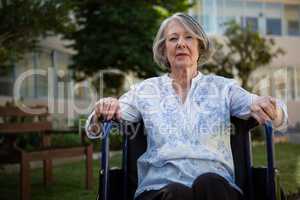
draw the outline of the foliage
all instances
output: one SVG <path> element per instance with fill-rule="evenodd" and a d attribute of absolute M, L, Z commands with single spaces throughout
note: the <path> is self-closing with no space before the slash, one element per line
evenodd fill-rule
<path fill-rule="evenodd" d="M 226 38 L 225 42 L 226 50 L 224 46 L 216 41 L 216 54 L 211 62 L 203 66 L 204 70 L 211 71 L 219 74 L 233 77 L 233 72 L 236 71 L 238 76 L 242 82 L 242 86 L 247 89 L 251 89 L 248 84 L 248 79 L 252 71 L 259 67 L 265 66 L 270 63 L 272 59 L 285 53 L 281 48 L 275 48 L 275 41 L 272 39 L 265 38 L 259 35 L 259 33 L 252 31 L 251 26 L 243 27 L 233 21 L 226 24 L 226 30 L 224 34 Z"/>
<path fill-rule="evenodd" d="M 96 91 L 100 91 L 102 89 L 99 87 L 104 87 L 103 94 L 105 96 L 115 97 L 119 97 L 124 91 L 123 92 L 123 87 L 126 79 L 124 75 L 121 71 L 114 72 L 110 71 L 109 73 L 104 73 L 102 74 L 104 75 L 100 76 L 93 77 L 92 84 L 95 87 Z"/>
<path fill-rule="evenodd" d="M 201 71 L 204 73 L 212 73 L 229 78 L 233 78 L 233 62 L 231 57 L 227 56 L 225 52 L 224 51 L 224 45 L 216 40 L 217 39 L 211 39 L 213 44 L 214 44 L 214 49 L 215 51 L 211 58 L 209 62 L 205 63 L 201 68 Z"/>
<path fill-rule="evenodd" d="M 145 1 L 134 0 L 129 2 L 117 0 L 100 2 L 95 0 L 88 1 L 79 1 L 74 12 L 77 20 L 78 30 L 66 37 L 76 42 L 70 46 L 78 52 L 73 58 L 74 64 L 70 67 L 76 71 L 75 75 L 77 79 L 82 80 L 89 76 L 93 76 L 98 71 L 112 68 L 121 70 L 123 72 L 133 72 L 140 77 L 148 77 L 156 75 L 160 72 L 166 70 L 156 65 L 155 65 L 152 59 L 152 42 L 159 25 L 162 19 L 174 12 L 183 11 L 187 10 L 192 5 L 186 0 L 171 0 L 161 1 L 159 0 Z"/>
<path fill-rule="evenodd" d="M 70 0 L 66 0 L 62 1 L 58 0 L 1 0 L 0 3 L 0 66 L 9 65 L 10 61 L 20 59 L 24 53 L 31 51 L 35 48 L 39 39 L 46 36 L 62 33 L 63 34 L 74 30 L 74 25 L 70 17 L 70 13 L 69 12 L 73 6 Z"/>

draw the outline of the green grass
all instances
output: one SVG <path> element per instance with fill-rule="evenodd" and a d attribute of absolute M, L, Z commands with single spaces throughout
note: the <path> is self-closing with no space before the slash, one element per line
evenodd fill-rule
<path fill-rule="evenodd" d="M 84 162 L 79 162 L 70 164 L 66 164 L 62 166 L 56 166 L 53 171 L 54 175 L 54 183 L 50 186 L 45 188 L 43 185 L 42 170 L 40 169 L 31 170 L 31 176 L 32 200 L 59 200 L 63 199 L 82 200 L 91 200 L 96 198 L 98 186 L 98 172 L 99 162 L 94 160 L 94 166 L 93 170 L 94 174 L 94 188 L 90 191 L 84 189 L 84 185 L 85 167 Z M 290 194 L 298 192 L 300 188 L 300 145 L 288 144 L 276 144 L 276 153 L 277 165 L 280 171 L 282 184 L 286 192 Z M 0 171 L 0 200 L 17 200 L 19 196 L 18 185 L 19 181 L 18 174 L 6 174 Z M 265 165 L 266 161 L 265 150 L 265 146 L 262 144 L 254 144 L 253 149 L 253 153 L 254 163 L 256 166 Z M 119 153 L 113 157 L 111 161 L 111 166 L 120 166 L 121 154 Z"/>
<path fill-rule="evenodd" d="M 276 166 L 279 170 L 281 183 L 286 193 L 289 194 L 300 192 L 300 144 L 294 144 L 282 143 L 280 144 L 276 144 L 275 147 Z M 254 144 L 253 149 L 253 161 L 255 166 L 259 166 L 266 165 L 267 161 L 266 156 L 266 148 L 264 144 Z"/>
<path fill-rule="evenodd" d="M 92 200 L 96 199 L 98 188 L 98 176 L 99 162 L 94 160 L 93 169 L 94 178 L 93 183 L 93 187 L 90 191 L 85 189 L 84 179 L 85 177 L 85 166 L 84 162 L 79 162 L 75 163 L 65 164 L 61 166 L 56 166 L 53 171 L 54 182 L 51 186 L 47 187 L 43 187 L 43 178 L 41 169 L 37 169 L 31 170 L 31 188 L 32 200 L 60 200 L 64 199 L 69 200 Z M 19 199 L 19 177 L 17 173 L 12 174 L 4 173 L 0 171 L 0 200 L 15 200 Z M 120 166 L 121 157 L 120 153 L 116 154 L 111 161 L 111 166 Z"/>

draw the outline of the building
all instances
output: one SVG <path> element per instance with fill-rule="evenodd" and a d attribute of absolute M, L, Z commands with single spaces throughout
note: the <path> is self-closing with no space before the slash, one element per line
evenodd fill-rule
<path fill-rule="evenodd" d="M 54 128 L 67 128 L 75 125 L 74 123 L 81 114 L 87 114 L 90 110 L 89 104 L 91 104 L 90 99 L 91 95 L 87 94 L 89 86 L 87 81 L 78 83 L 73 80 L 73 72 L 67 67 L 72 63 L 71 56 L 75 53 L 72 49 L 64 47 L 71 42 L 63 40 L 58 36 L 54 36 L 41 39 L 37 49 L 34 51 L 26 54 L 20 61 L 13 63 L 13 67 L 9 69 L 9 71 L 0 68 L 0 104 L 4 105 L 8 102 L 19 101 L 25 105 L 47 105 L 50 113 L 51 113 Z"/>
<path fill-rule="evenodd" d="M 280 56 L 272 61 L 269 66 L 262 67 L 253 72 L 251 78 L 251 82 L 255 92 L 264 95 L 271 95 L 284 100 L 287 103 L 289 115 L 289 122 L 290 126 L 294 126 L 298 121 L 300 124 L 300 58 L 299 54 L 300 50 L 300 0 L 197 0 L 195 6 L 188 13 L 201 23 L 208 34 L 212 37 L 222 38 L 225 28 L 224 23 L 233 20 L 242 25 L 251 25 L 252 30 L 259 32 L 263 37 L 273 38 L 276 44 L 286 52 L 284 56 Z"/>

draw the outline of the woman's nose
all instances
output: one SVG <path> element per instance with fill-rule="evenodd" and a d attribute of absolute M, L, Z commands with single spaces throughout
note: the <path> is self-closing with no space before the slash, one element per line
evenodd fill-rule
<path fill-rule="evenodd" d="M 180 37 L 178 40 L 177 44 L 177 48 L 185 48 L 186 46 L 186 44 L 183 37 Z"/>

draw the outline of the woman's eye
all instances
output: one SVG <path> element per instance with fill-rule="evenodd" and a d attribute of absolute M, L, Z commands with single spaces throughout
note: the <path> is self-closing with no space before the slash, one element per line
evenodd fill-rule
<path fill-rule="evenodd" d="M 173 37 L 169 38 L 169 41 L 176 41 L 178 39 L 176 37 Z"/>
<path fill-rule="evenodd" d="M 192 39 L 194 38 L 190 35 L 186 36 L 186 39 Z"/>

